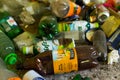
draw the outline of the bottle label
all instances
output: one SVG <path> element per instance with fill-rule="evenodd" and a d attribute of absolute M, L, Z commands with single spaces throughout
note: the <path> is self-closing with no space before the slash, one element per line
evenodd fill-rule
<path fill-rule="evenodd" d="M 95 23 L 92 24 L 86 21 L 74 21 L 71 23 L 59 23 L 58 28 L 59 32 L 66 31 L 81 31 L 85 32 L 85 31 L 95 27 L 97 26 L 93 24 Z"/>
<path fill-rule="evenodd" d="M 54 50 L 58 49 L 59 43 L 59 41 L 57 40 L 52 40 L 54 41 L 48 40 L 47 41 L 45 40 L 43 41 L 38 42 L 36 46 L 35 46 L 38 52 L 41 52 L 39 53 L 49 50 Z"/>
<path fill-rule="evenodd" d="M 77 71 L 78 70 L 78 66 L 77 55 L 75 48 L 71 49 L 64 49 L 54 50 L 52 53 L 53 62 L 54 72 L 56 74 L 66 73 L 74 71 Z"/>
<path fill-rule="evenodd" d="M 11 17 L 7 17 L 9 18 L 4 19 L 0 22 L 2 26 L 6 32 L 10 31 L 11 29 L 16 27 L 17 25 L 17 24 L 13 18 Z"/>
<path fill-rule="evenodd" d="M 65 17 L 66 18 L 67 17 L 74 16 L 72 15 L 77 14 L 78 15 L 80 13 L 81 9 L 81 7 L 74 3 L 75 2 L 69 1 L 69 10 Z"/>

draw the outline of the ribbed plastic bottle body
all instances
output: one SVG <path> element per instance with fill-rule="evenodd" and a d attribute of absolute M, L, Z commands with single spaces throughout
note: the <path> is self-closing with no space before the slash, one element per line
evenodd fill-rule
<path fill-rule="evenodd" d="M 5 33 L 4 34 L 1 30 L 0 33 L 0 39 L 1 37 L 0 42 L 0 56 L 4 61 L 8 55 L 12 53 L 15 53 L 15 49 L 13 44 L 11 40 L 10 41 L 9 37 L 6 36 Z"/>
<path fill-rule="evenodd" d="M 14 77 L 18 77 L 18 75 L 10 70 L 8 70 L 3 60 L 0 58 L 0 80 L 8 80 L 10 78 Z"/>
<path fill-rule="evenodd" d="M 98 30 L 96 31 L 95 32 L 93 36 L 93 45 L 99 53 L 99 55 L 98 60 L 101 61 L 106 61 L 107 59 L 107 46 L 106 41 L 107 43 L 105 34 L 102 30 Z"/>
<path fill-rule="evenodd" d="M 42 38 L 53 39 L 56 34 L 58 33 L 57 27 L 58 23 L 57 25 L 57 20 L 55 16 L 51 15 L 46 15 L 42 17 L 39 23 L 39 29 L 38 27 L 39 31 L 38 29 L 39 33 L 39 36 Z"/>

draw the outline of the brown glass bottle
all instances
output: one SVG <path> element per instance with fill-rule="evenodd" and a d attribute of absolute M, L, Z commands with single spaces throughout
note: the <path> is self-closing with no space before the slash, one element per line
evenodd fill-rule
<path fill-rule="evenodd" d="M 67 69 L 67 68 L 71 70 L 70 72 L 79 70 L 83 70 L 93 68 L 97 66 L 98 64 L 97 60 L 96 59 L 98 55 L 98 54 L 94 47 L 92 46 L 87 45 L 83 45 L 72 49 L 68 49 L 70 50 L 70 54 L 69 59 L 71 60 L 75 58 L 76 57 L 77 64 L 74 65 L 75 62 L 71 63 L 70 62 L 68 63 L 63 62 L 63 64 L 58 65 L 54 66 L 54 62 L 53 55 L 51 55 L 55 52 L 53 51 L 47 51 L 41 54 L 36 55 L 35 57 L 26 59 L 22 65 L 20 68 L 20 65 L 18 65 L 19 67 L 19 69 L 26 69 L 28 70 L 33 69 L 42 75 L 48 75 L 57 74 L 66 73 L 65 68 Z M 62 71 L 62 70 L 64 71 L 60 73 L 56 73 L 54 68 L 56 68 L 59 67 L 58 69 Z M 74 67 L 78 68 L 75 70 L 70 69 L 72 68 Z M 68 59 L 63 58 L 61 59 L 66 59 L 64 60 L 68 61 Z M 60 58 L 59 60 L 61 60 Z"/>

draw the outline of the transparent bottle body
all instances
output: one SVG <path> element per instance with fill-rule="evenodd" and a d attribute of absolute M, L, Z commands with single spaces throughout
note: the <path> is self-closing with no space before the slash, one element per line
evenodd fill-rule
<path fill-rule="evenodd" d="M 16 52 L 15 51 L 14 46 L 12 42 L 9 38 L 10 37 L 7 37 L 4 33 L 0 31 L 0 39 L 1 37 L 0 42 L 0 56 L 2 59 L 6 59 L 5 58 L 8 54 Z"/>
<path fill-rule="evenodd" d="M 68 0 L 51 0 L 50 5 L 52 9 L 53 13 L 55 13 L 55 15 L 59 17 L 63 17 L 68 13 L 69 9 L 69 4 Z"/>

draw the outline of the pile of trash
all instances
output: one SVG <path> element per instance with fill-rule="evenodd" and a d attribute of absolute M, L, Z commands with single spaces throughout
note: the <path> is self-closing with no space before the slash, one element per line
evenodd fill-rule
<path fill-rule="evenodd" d="M 0 76 L 1 80 L 47 80 L 44 78 L 48 75 L 52 75 L 68 73 L 73 72 L 80 71 L 97 67 L 101 62 L 105 64 L 111 64 L 118 63 L 120 52 L 120 0 L 23 0 L 25 1 L 19 0 L 0 0 L 0 57 Z M 70 80 L 92 80 L 88 77 L 82 77 L 79 73 Z"/>

